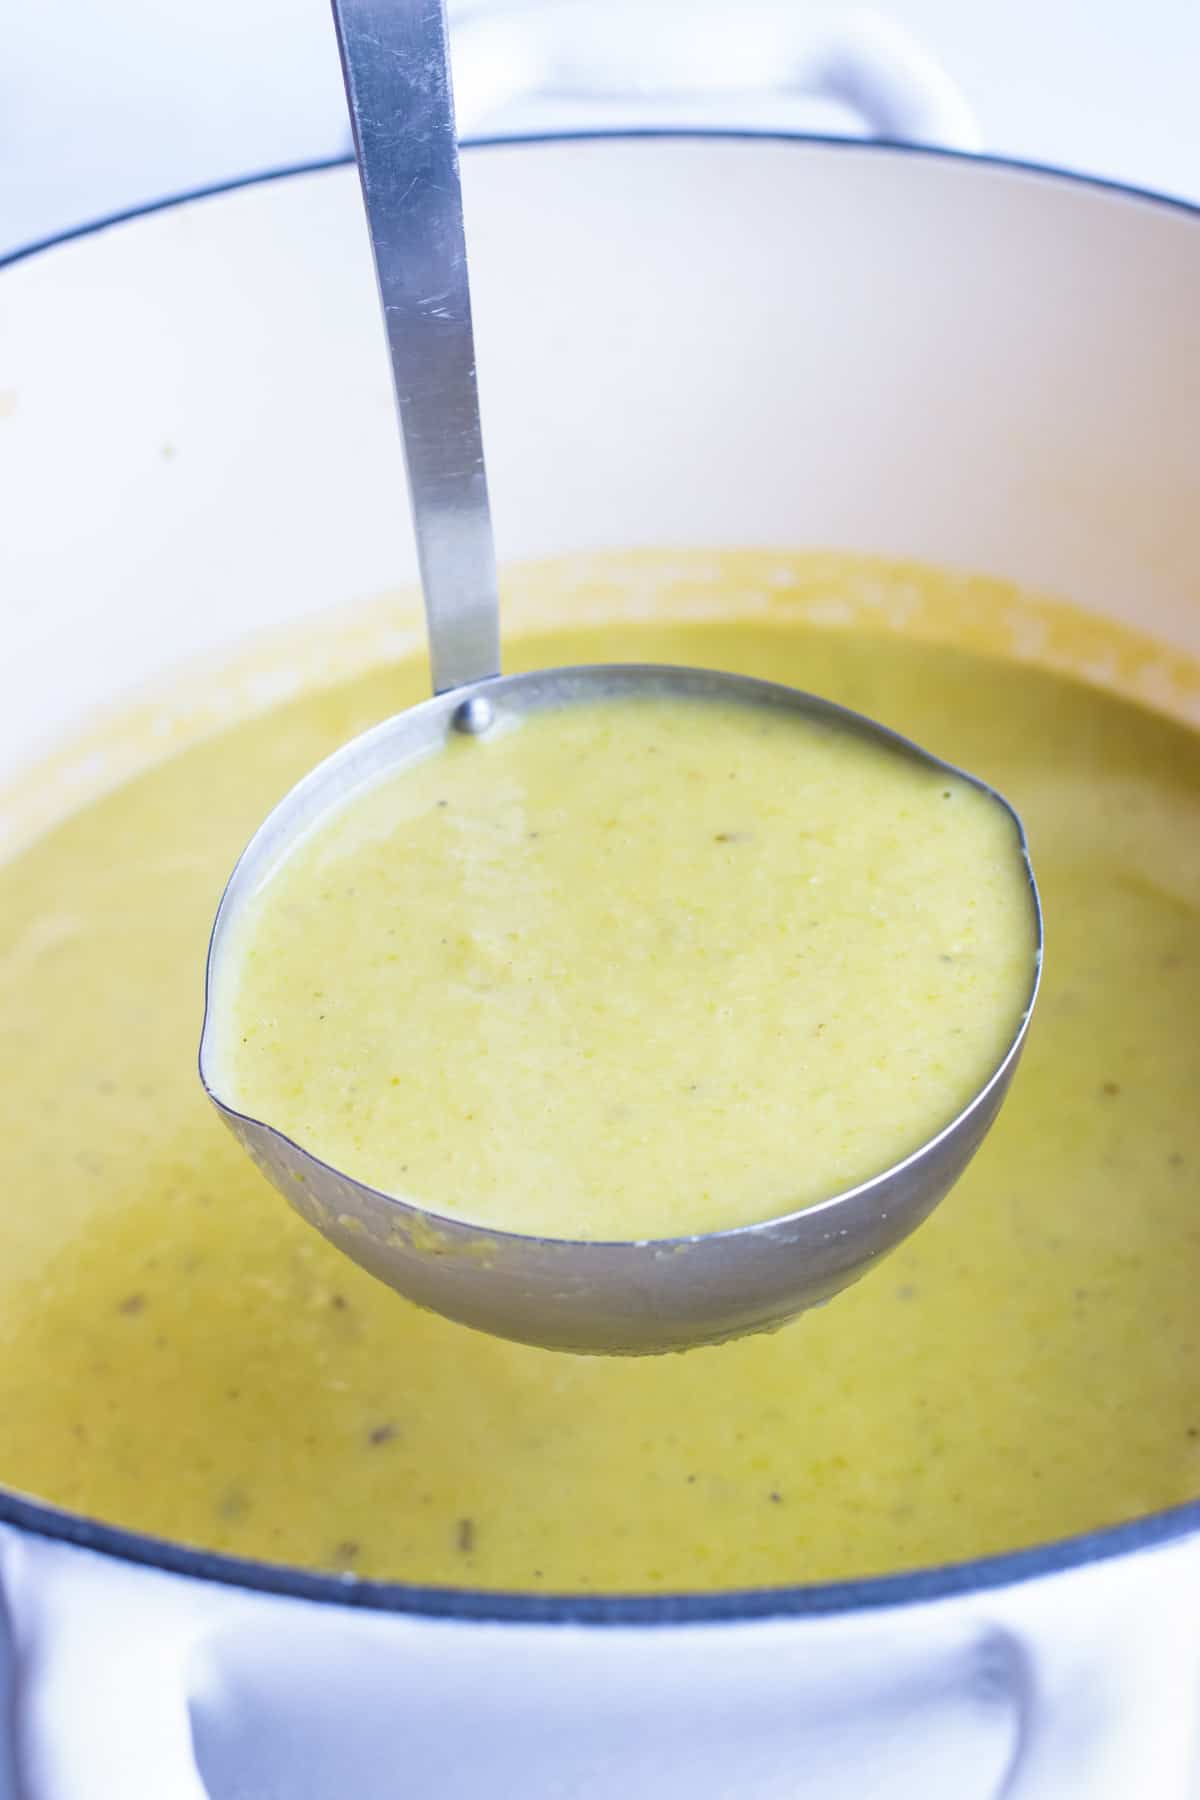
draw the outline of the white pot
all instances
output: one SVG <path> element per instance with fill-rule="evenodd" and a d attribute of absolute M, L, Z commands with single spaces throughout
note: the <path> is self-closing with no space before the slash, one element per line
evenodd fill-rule
<path fill-rule="evenodd" d="M 475 148 L 464 158 L 482 387 L 502 556 L 641 544 L 841 546 L 980 570 L 1056 594 L 1200 653 L 1197 314 L 1200 220 L 1186 208 L 1040 171 L 882 145 L 696 134 L 548 140 Z M 14 1722 L 1 1800 L 378 1800 L 483 1796 L 739 1800 L 1177 1797 L 1189 1792 L 1200 1628 L 1200 1505 L 1064 1544 L 914 1576 L 742 1596 L 560 1601 L 349 1583 L 203 1556 L 0 1496 L 0 1719 Z M 266 180 L 98 230 L 15 263 L 0 281 L 3 682 L 0 773 L 48 747 L 98 703 L 246 633 L 413 578 L 401 465 L 354 175 L 341 166 Z"/>

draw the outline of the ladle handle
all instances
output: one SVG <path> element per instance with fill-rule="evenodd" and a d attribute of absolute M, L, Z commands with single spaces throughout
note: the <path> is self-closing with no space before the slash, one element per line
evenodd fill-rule
<path fill-rule="evenodd" d="M 333 9 L 399 410 L 426 611 L 434 692 L 442 692 L 495 674 L 499 671 L 499 630 L 495 555 L 483 457 L 446 18 L 443 0 L 333 0 Z"/>

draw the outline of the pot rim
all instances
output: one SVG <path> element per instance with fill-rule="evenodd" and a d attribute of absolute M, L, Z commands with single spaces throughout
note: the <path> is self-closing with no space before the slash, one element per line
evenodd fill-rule
<path fill-rule="evenodd" d="M 72 1513 L 0 1486 L 0 1524 L 162 1572 L 287 1598 L 432 1618 L 526 1624 L 629 1626 L 711 1624 L 837 1614 L 926 1602 L 1007 1586 L 1162 1545 L 1200 1532 L 1200 1499 L 1108 1527 L 1013 1552 L 863 1579 L 706 1593 L 668 1594 L 538 1594 L 410 1584 L 320 1573 L 193 1548 Z M 462 147 L 473 151 L 600 141 L 719 140 L 817 145 L 843 155 L 899 156 L 972 165 L 1099 192 L 1200 220 L 1200 205 L 1181 197 L 1041 162 L 881 139 L 865 140 L 775 129 L 646 127 L 543 132 L 465 139 Z M 354 157 L 341 155 L 272 168 L 126 208 L 0 254 L 0 270 L 120 224 L 246 188 L 348 167 Z"/>
<path fill-rule="evenodd" d="M 980 166 L 1111 195 L 1194 218 L 1200 217 L 1200 202 L 1118 179 L 1075 170 L 1059 165 L 983 151 L 972 151 L 881 138 L 861 139 L 775 128 L 648 126 L 599 128 L 472 136 L 462 139 L 460 148 L 470 151 L 609 141 L 721 141 L 784 143 L 829 148 L 840 154 L 897 155 L 925 161 Z M 0 252 L 0 270 L 75 240 L 95 235 L 111 227 L 239 190 L 352 166 L 355 160 L 351 152 L 279 165 L 188 189 L 126 207 Z"/>

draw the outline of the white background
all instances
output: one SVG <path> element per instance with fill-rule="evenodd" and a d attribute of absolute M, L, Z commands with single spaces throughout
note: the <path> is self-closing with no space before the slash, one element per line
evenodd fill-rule
<path fill-rule="evenodd" d="M 326 0 L 57 0 L 51 7 L 26 0 L 7 9 L 0 52 L 0 252 L 112 211 L 259 169 L 339 153 L 348 144 L 336 55 Z M 986 148 L 1096 172 L 1200 200 L 1200 0 L 897 0 L 880 8 L 915 37 L 949 72 L 976 111 Z M 821 15 L 859 11 L 844 0 L 822 0 Z M 729 0 L 735 30 L 747 20 L 746 0 Z M 481 0 L 464 0 L 459 10 L 478 10 Z M 676 0 L 683 28 L 688 0 Z M 503 0 L 482 0 L 502 12 Z"/>

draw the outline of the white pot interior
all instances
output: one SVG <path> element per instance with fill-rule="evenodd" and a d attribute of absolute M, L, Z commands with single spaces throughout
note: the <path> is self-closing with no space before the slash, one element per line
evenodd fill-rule
<path fill-rule="evenodd" d="M 1190 353 L 1200 234 L 1184 210 L 1002 166 L 849 145 L 684 137 L 508 145 L 471 151 L 465 174 L 486 436 L 501 557 L 509 559 L 612 546 L 812 546 L 909 556 L 1001 577 L 1074 601 L 1190 649 L 1200 647 L 1200 511 L 1194 503 L 1198 369 Z M 0 477 L 7 502 L 2 545 L 8 699 L 0 725 L 0 770 L 10 770 L 92 708 L 184 659 L 339 602 L 411 582 L 415 566 L 383 347 L 354 173 L 341 167 L 230 191 L 69 242 L 9 269 L 0 285 Z"/>

